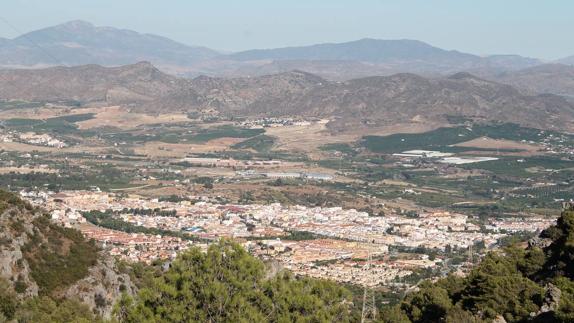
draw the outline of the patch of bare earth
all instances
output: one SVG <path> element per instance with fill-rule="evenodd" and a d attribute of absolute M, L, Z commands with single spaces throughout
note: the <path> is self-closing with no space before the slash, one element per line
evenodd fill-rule
<path fill-rule="evenodd" d="M 151 124 L 174 123 L 190 121 L 185 114 L 169 114 L 151 115 L 131 112 L 125 108 L 117 106 L 111 107 L 99 108 L 89 113 L 96 113 L 93 119 L 76 123 L 80 129 L 87 129 L 107 126 L 124 129 L 135 128 L 142 125 Z"/>
<path fill-rule="evenodd" d="M 494 139 L 487 137 L 481 137 L 472 140 L 460 143 L 453 145 L 453 146 L 470 148 L 487 149 L 517 150 L 520 150 L 516 152 L 498 152 L 501 154 L 524 155 L 528 155 L 543 154 L 542 147 L 535 144 L 531 144 L 509 140 Z"/>
<path fill-rule="evenodd" d="M 321 152 L 317 149 L 325 144 L 344 143 L 353 143 L 365 136 L 370 135 L 377 135 L 382 136 L 400 133 L 420 133 L 430 131 L 440 127 L 442 125 L 429 122 L 425 123 L 416 122 L 405 124 L 400 124 L 378 127 L 365 127 L 357 129 L 351 129 L 340 132 L 332 132 L 327 126 L 327 122 L 318 122 L 310 125 L 302 126 L 290 126 L 270 128 L 265 131 L 267 135 L 274 136 L 279 139 L 275 149 L 308 153 L 310 158 L 320 157 Z"/>
<path fill-rule="evenodd" d="M 176 144 L 170 143 L 158 142 L 152 141 L 154 142 L 148 142 L 140 146 L 134 147 L 134 152 L 149 157 L 179 157 L 183 158 L 189 154 L 196 153 L 203 153 L 221 151 L 226 149 L 230 146 L 225 143 L 217 142 L 215 143 L 211 142 L 204 144 L 184 144 L 180 143 Z"/>

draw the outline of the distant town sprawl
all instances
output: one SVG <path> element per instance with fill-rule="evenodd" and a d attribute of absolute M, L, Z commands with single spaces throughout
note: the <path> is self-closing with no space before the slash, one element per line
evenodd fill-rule
<path fill-rule="evenodd" d="M 545 217 L 490 219 L 484 225 L 466 215 L 440 211 L 411 214 L 390 213 L 383 216 L 371 216 L 365 212 L 337 207 L 284 206 L 278 203 L 266 205 L 254 204 L 221 204 L 205 196 L 191 196 L 179 202 L 145 198 L 140 196 L 87 191 L 65 191 L 57 193 L 46 191 L 21 191 L 21 196 L 34 204 L 47 208 L 53 220 L 67 227 L 77 227 L 88 237 L 100 242 L 113 255 L 132 261 L 151 262 L 157 259 L 173 259 L 179 251 L 196 244 L 206 249 L 208 242 L 223 238 L 231 238 L 241 242 L 249 251 L 261 258 L 274 261 L 298 274 L 363 284 L 389 283 L 410 275 L 416 270 L 426 268 L 440 270 L 445 264 L 445 258 L 433 257 L 420 250 L 430 250 L 466 253 L 471 246 L 480 245 L 487 249 L 493 247 L 510 234 L 520 232 L 538 232 L 551 225 L 555 220 Z M 363 266 L 368 256 L 375 257 L 372 265 L 379 274 L 374 280 L 364 275 L 372 275 Z M 116 222 L 96 222 L 87 214 L 104 215 Z M 163 235 L 146 232 L 144 228 L 162 230 Z M 393 257 L 398 251 L 411 254 L 407 257 Z M 109 223 L 121 223 L 125 225 L 114 227 Z M 458 270 L 464 270 L 464 264 L 458 264 Z"/>

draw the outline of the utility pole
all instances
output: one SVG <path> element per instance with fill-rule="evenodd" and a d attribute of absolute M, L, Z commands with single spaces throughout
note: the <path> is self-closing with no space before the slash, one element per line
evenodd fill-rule
<path fill-rule="evenodd" d="M 472 266 L 474 264 L 473 259 L 472 242 L 469 246 L 469 261 Z"/>
<path fill-rule="evenodd" d="M 370 279 L 367 279 L 367 284 L 364 288 L 363 303 L 361 321 L 361 323 L 371 322 L 376 320 L 377 312 L 375 300 L 375 290 L 368 285 L 374 277 L 372 270 L 372 258 L 369 250 L 368 254 L 366 268 L 367 272 L 366 276 Z"/>

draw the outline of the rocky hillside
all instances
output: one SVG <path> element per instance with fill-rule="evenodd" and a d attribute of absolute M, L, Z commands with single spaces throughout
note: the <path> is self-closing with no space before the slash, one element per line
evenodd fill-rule
<path fill-rule="evenodd" d="M 512 72 L 507 72 L 490 77 L 490 78 L 499 82 L 509 84 L 523 90 L 527 93 L 551 93 L 570 97 L 574 97 L 574 66 L 559 64 L 546 64 Z"/>
<path fill-rule="evenodd" d="M 161 72 L 147 62 L 142 62 L 137 64 L 110 68 L 97 65 L 88 65 L 73 67 L 57 67 L 32 70 L 28 69 L 8 70 L 0 70 L 0 98 L 36 101 L 69 101 L 92 102 L 104 102 L 108 104 L 133 103 L 148 101 L 170 94 L 181 89 L 180 83 L 185 83 L 184 81 Z"/>
<path fill-rule="evenodd" d="M 0 280 L 8 282 L 9 289 L 22 301 L 38 297 L 54 299 L 74 299 L 82 302 L 94 313 L 107 317 L 111 316 L 112 306 L 123 291 L 131 294 L 134 288 L 129 275 L 120 273 L 114 260 L 100 253 L 97 246 L 92 242 L 85 240 L 79 231 L 62 227 L 54 224 L 38 209 L 33 208 L 11 193 L 0 191 Z"/>
<path fill-rule="evenodd" d="M 447 116 L 462 116 L 478 120 L 511 122 L 539 128 L 552 128 L 567 129 L 571 127 L 564 120 L 574 117 L 574 106 L 558 96 L 548 95 L 527 96 L 510 86 L 484 80 L 465 73 L 459 73 L 447 78 L 425 78 L 410 74 L 399 74 L 387 77 L 373 77 L 352 80 L 344 83 L 331 83 L 317 89 L 288 103 L 289 110 L 301 113 L 336 117 L 340 124 L 369 125 L 383 125 L 416 120 L 421 122 L 428 121 L 444 122 Z"/>
<path fill-rule="evenodd" d="M 513 87 L 481 79 L 466 73 L 459 73 L 447 78 L 426 78 L 411 74 L 398 74 L 386 77 L 373 77 L 356 79 L 345 82 L 330 82 L 305 72 L 292 72 L 256 78 L 227 80 L 221 79 L 195 79 L 190 86 L 207 99 L 203 102 L 224 112 L 231 110 L 244 115 L 287 116 L 304 116 L 333 119 L 330 125 L 333 130 L 343 130 L 388 125 L 397 123 L 424 122 L 429 121 L 446 123 L 446 116 L 462 116 L 481 121 L 492 121 L 511 122 L 533 127 L 567 129 L 571 128 L 566 120 L 574 118 L 574 107 L 561 97 L 552 95 L 524 95 Z"/>
<path fill-rule="evenodd" d="M 134 110 L 150 113 L 161 113 L 173 111 L 208 111 L 233 116 L 297 116 L 335 119 L 330 125 L 332 129 L 343 131 L 360 127 L 373 127 L 399 123 L 422 122 L 432 122 L 445 123 L 447 116 L 461 116 L 481 121 L 510 122 L 532 127 L 571 130 L 574 116 L 574 106 L 559 96 L 548 94 L 539 95 L 525 94 L 511 86 L 485 80 L 466 73 L 459 73 L 449 77 L 427 78 L 411 74 L 399 74 L 388 76 L 361 78 L 343 82 L 331 82 L 309 73 L 296 71 L 257 77 L 228 79 L 204 77 L 199 77 L 192 80 L 177 78 L 161 72 L 147 62 L 110 69 L 93 65 L 69 68 L 53 68 L 41 70 L 22 70 L 0 71 L 0 99 L 49 100 L 78 100 L 84 103 L 121 104 L 132 106 Z"/>
<path fill-rule="evenodd" d="M 408 294 L 400 304 L 389 308 L 381 315 L 383 322 L 395 323 L 404 322 L 573 322 L 574 315 L 574 208 L 563 212 L 556 225 L 542 232 L 541 236 L 530 241 L 527 248 L 516 246 L 490 252 L 466 277 L 451 275 L 434 283 L 428 281 L 419 285 L 419 291 Z"/>

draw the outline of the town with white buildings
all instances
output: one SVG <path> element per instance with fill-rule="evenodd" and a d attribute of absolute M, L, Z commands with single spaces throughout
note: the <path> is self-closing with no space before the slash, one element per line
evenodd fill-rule
<path fill-rule="evenodd" d="M 274 261 L 298 274 L 332 279 L 343 282 L 354 281 L 362 284 L 385 283 L 410 275 L 414 270 L 425 268 L 441 268 L 441 259 L 430 259 L 425 253 L 409 259 L 381 260 L 388 256 L 391 248 L 399 248 L 403 250 L 429 250 L 442 251 L 455 249 L 463 251 L 478 243 L 490 248 L 495 246 L 500 239 L 514 232 L 537 232 L 553 224 L 553 219 L 540 217 L 492 219 L 482 226 L 466 215 L 439 211 L 431 211 L 412 216 L 390 213 L 384 216 L 373 216 L 365 212 L 337 207 L 322 207 L 288 206 L 277 203 L 269 204 L 218 204 L 196 196 L 177 202 L 96 191 L 65 191 L 57 193 L 42 191 L 21 192 L 22 197 L 49 210 L 53 220 L 65 226 L 79 228 L 86 237 L 97 240 L 114 255 L 129 261 L 151 262 L 157 259 L 172 259 L 181 251 L 195 245 L 204 248 L 211 242 L 223 238 L 233 239 L 239 242 L 253 254 L 263 259 Z M 145 228 L 137 233 L 122 232 L 116 228 L 95 225 L 86 219 L 85 214 L 92 211 L 104 212 L 132 228 Z M 368 258 L 374 259 L 371 271 L 363 270 L 361 264 Z M 376 282 L 365 275 L 373 270 L 378 272 Z M 146 229 L 162 230 L 154 233 L 145 233 Z M 306 238 L 293 238 L 302 233 Z"/>

